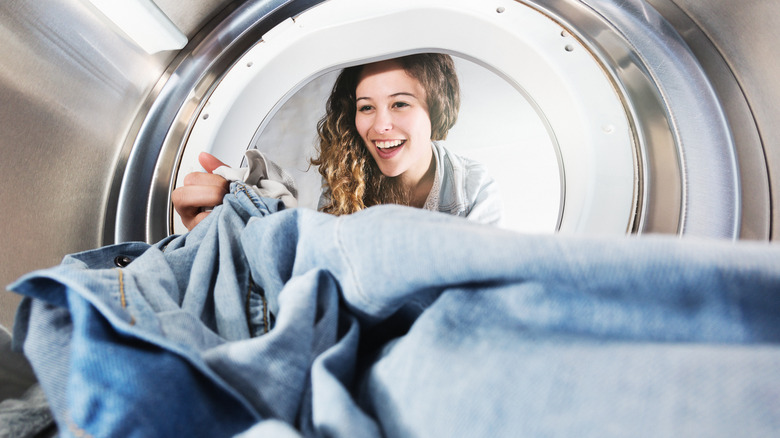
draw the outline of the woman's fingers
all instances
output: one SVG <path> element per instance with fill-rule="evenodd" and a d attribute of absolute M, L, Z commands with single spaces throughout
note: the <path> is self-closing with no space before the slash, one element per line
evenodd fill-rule
<path fill-rule="evenodd" d="M 202 151 L 199 155 L 198 160 L 201 166 L 209 173 L 213 172 L 216 168 L 222 166 L 226 166 L 225 164 L 211 154 Z"/>
<path fill-rule="evenodd" d="M 209 173 L 199 172 L 194 172 L 185 176 L 182 186 L 175 189 L 172 194 L 171 199 L 174 207 L 186 228 L 190 230 L 206 217 L 215 206 L 221 204 L 224 196 L 229 190 L 229 182 L 221 176 L 212 174 L 215 169 L 225 164 L 209 153 L 201 152 L 198 158 L 199 164 Z"/>
<path fill-rule="evenodd" d="M 222 176 L 209 173 L 199 172 L 193 172 L 185 176 L 183 183 L 183 187 L 190 186 L 210 186 L 219 187 L 226 192 L 229 190 L 229 182 L 224 178 Z"/>
<path fill-rule="evenodd" d="M 181 218 L 185 227 L 190 230 L 206 217 L 213 208 L 222 203 L 224 195 L 228 193 L 229 186 L 229 182 L 220 176 L 201 172 L 198 172 L 185 175 L 184 185 L 175 189 L 172 194 L 171 199 L 174 207 Z"/>

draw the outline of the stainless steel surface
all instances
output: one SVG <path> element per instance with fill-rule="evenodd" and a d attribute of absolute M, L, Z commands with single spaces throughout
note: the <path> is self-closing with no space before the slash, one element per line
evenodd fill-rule
<path fill-rule="evenodd" d="M 617 1 L 587 0 L 583 2 L 595 9 L 621 32 L 634 47 L 636 56 L 642 59 L 642 63 L 649 71 L 660 94 L 677 150 L 682 186 L 681 214 L 679 232 L 686 235 L 729 238 L 738 236 L 740 207 L 738 170 L 735 150 L 730 130 L 717 97 L 705 73 L 680 36 L 658 12 L 643 1 Z M 656 175 L 653 168 L 667 164 L 652 160 L 645 169 L 651 180 Z M 655 29 L 655 33 L 646 32 L 645 26 Z M 646 148 L 652 151 L 655 145 L 649 143 Z M 657 213 L 659 209 L 650 209 Z"/>
<path fill-rule="evenodd" d="M 3 103 L 0 109 L 0 144 L 4 155 L 0 163 L 0 170 L 4 176 L 0 193 L 2 213 L 0 280 L 5 285 L 27 271 L 58 263 L 65 254 L 101 245 L 106 200 L 118 153 L 140 104 L 168 61 L 164 56 L 150 57 L 116 34 L 94 11 L 78 0 L 46 1 L 4 0 L 0 5 L 0 95 Z M 3 325 L 7 325 L 16 300 L 4 291 L 1 302 Z"/>
<path fill-rule="evenodd" d="M 738 233 L 740 205 L 736 159 L 731 134 L 717 97 L 700 65 L 677 33 L 659 13 L 643 1 L 588 0 L 577 2 L 523 1 L 541 8 L 555 20 L 563 22 L 601 59 L 607 74 L 613 77 L 633 120 L 637 144 L 638 213 L 634 233 L 679 233 L 689 235 L 732 238 Z"/>
<path fill-rule="evenodd" d="M 0 142 L 4 156 L 0 168 L 4 177 L 0 191 L 2 214 L 0 281 L 7 284 L 27 271 L 57 264 L 63 255 L 126 239 L 153 239 L 166 232 L 167 201 L 176 155 L 192 114 L 215 80 L 265 28 L 318 2 L 231 2 L 224 0 L 203 1 L 191 6 L 172 0 L 157 0 L 158 5 L 192 40 L 183 52 L 148 56 L 114 31 L 114 27 L 81 0 L 6 0 L 0 4 L 0 88 Z M 676 100 L 701 86 L 701 81 L 687 82 L 690 78 L 666 78 L 660 86 L 642 85 L 633 91 L 623 82 L 635 99 L 626 104 L 643 114 L 652 114 L 638 132 L 647 144 L 668 145 L 641 151 L 637 162 L 648 164 L 648 172 L 637 174 L 644 181 L 648 203 L 637 224 L 641 231 L 690 231 L 691 224 L 707 233 L 740 224 L 740 237 L 776 240 L 780 217 L 771 207 L 778 204 L 780 160 L 780 119 L 774 105 L 780 98 L 780 83 L 775 77 L 780 65 L 776 44 L 780 31 L 780 2 L 757 0 L 653 0 L 632 2 L 539 0 L 553 14 L 563 19 L 605 57 L 613 43 L 628 35 L 635 24 L 663 26 L 665 33 L 673 29 L 681 36 L 660 40 L 627 39 L 643 44 L 630 60 L 658 78 L 663 76 L 665 66 L 647 63 L 652 51 L 662 52 L 684 40 L 699 63 L 725 113 L 738 157 L 739 183 L 730 180 L 734 170 L 722 149 L 710 150 L 707 144 L 722 144 L 724 131 L 711 132 L 705 127 L 692 134 L 698 114 Z M 567 16 L 589 8 L 598 12 L 591 19 L 611 22 L 615 33 L 589 33 Z M 17 298 L 7 293 L 0 294 L 0 323 L 9 326 Z M 621 60 L 615 67 L 629 66 L 622 74 L 644 74 Z M 638 98 L 644 94 L 663 97 L 659 100 Z M 647 122 L 671 115 L 664 123 Z"/>
<path fill-rule="evenodd" d="M 726 0 L 649 0 L 677 30 L 694 52 L 710 78 L 726 111 L 736 142 L 740 168 L 742 203 L 742 224 L 739 237 L 747 239 L 777 239 L 780 215 L 772 211 L 772 205 L 779 205 L 778 174 L 780 170 L 780 120 L 775 104 L 780 98 L 780 83 L 777 79 L 777 73 L 780 69 L 780 52 L 776 44 L 780 35 L 780 2 L 756 0 L 737 2 Z"/>
<path fill-rule="evenodd" d="M 129 134 L 133 131 L 136 114 L 145 112 L 143 104 L 176 53 L 147 54 L 116 32 L 112 24 L 86 2 L 78 0 L 4 0 L 0 5 L 0 100 L 0 145 L 4 156 L 0 163 L 0 170 L 4 176 L 0 192 L 2 227 L 0 234 L 0 281 L 5 286 L 26 272 L 56 264 L 67 254 L 96 247 L 105 243 L 104 228 L 110 207 L 112 180 L 122 161 L 123 147 Z M 227 1 L 205 1 L 194 7 L 183 8 L 179 2 L 158 0 L 160 6 L 184 32 L 192 37 Z M 3 291 L 0 295 L 0 325 L 10 326 L 19 297 Z"/>

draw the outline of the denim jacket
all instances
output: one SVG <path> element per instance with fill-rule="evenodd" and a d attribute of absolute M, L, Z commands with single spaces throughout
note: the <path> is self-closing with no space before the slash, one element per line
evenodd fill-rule
<path fill-rule="evenodd" d="M 529 236 L 415 208 L 385 205 L 338 217 L 306 209 L 283 209 L 280 201 L 260 198 L 241 183 L 233 183 L 223 203 L 187 235 L 169 237 L 155 244 L 123 243 L 68 256 L 60 266 L 27 274 L 9 288 L 26 296 L 17 314 L 14 337 L 30 361 L 54 413 L 61 436 L 222 437 L 507 436 L 775 436 L 780 419 L 780 248 L 762 244 L 684 241 L 674 238 L 586 238 L 571 236 Z"/>

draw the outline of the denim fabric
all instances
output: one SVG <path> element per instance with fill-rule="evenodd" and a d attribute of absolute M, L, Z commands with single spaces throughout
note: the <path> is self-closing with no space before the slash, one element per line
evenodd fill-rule
<path fill-rule="evenodd" d="M 352 437 L 361 436 L 774 436 L 780 425 L 780 248 L 766 244 L 695 241 L 670 238 L 594 238 L 563 236 L 526 236 L 446 215 L 397 206 L 380 206 L 339 218 L 306 209 L 284 210 L 234 185 L 224 204 L 189 234 L 152 245 L 127 243 L 69 257 L 61 266 L 23 276 L 12 288 L 28 296 L 20 309 L 15 331 L 46 392 L 63 436 L 317 436 Z M 134 259 L 126 268 L 108 268 L 117 254 Z"/>

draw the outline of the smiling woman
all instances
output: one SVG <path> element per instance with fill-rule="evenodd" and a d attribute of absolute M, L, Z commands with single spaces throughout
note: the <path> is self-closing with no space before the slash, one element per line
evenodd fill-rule
<path fill-rule="evenodd" d="M 335 214 L 350 214 L 369 206 L 390 203 L 408 205 L 465 217 L 483 223 L 498 223 L 501 216 L 501 206 L 495 183 L 480 164 L 454 155 L 443 147 L 430 141 L 444 140 L 457 119 L 460 102 L 460 87 L 452 58 L 448 55 L 431 53 L 414 55 L 346 68 L 339 76 L 328 101 L 326 114 L 318 125 L 320 156 L 311 161 L 319 166 L 324 180 L 326 198 L 322 204 L 323 210 Z"/>
<path fill-rule="evenodd" d="M 432 119 L 440 110 L 433 114 L 427 102 L 435 91 L 424 87 L 420 80 L 405 69 L 402 60 L 389 60 L 364 66 L 359 73 L 356 94 L 355 128 L 382 175 L 389 178 L 396 178 L 404 193 L 405 203 L 417 207 L 423 207 L 433 184 L 436 167 L 429 144 L 431 139 L 440 140 L 432 136 Z M 454 67 L 448 74 L 443 72 L 441 76 L 455 78 Z"/>

